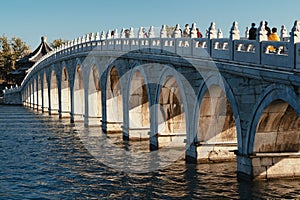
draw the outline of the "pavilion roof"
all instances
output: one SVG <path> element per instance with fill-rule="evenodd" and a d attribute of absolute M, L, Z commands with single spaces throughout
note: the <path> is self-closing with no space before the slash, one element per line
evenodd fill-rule
<path fill-rule="evenodd" d="M 48 45 L 46 41 L 46 37 L 42 36 L 44 37 L 41 37 L 41 42 L 40 44 L 33 52 L 26 56 L 20 59 L 18 62 L 21 66 L 25 64 L 31 63 L 31 65 L 32 65 L 39 60 L 42 56 L 46 54 L 50 51 L 52 51 L 52 48 Z"/>

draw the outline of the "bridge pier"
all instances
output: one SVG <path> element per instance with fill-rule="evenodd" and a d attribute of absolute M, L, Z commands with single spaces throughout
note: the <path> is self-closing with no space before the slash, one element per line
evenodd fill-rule
<path fill-rule="evenodd" d="M 285 177 L 300 177 L 300 167 L 299 169 L 300 161 L 300 153 L 298 152 L 292 153 L 289 152 L 285 153 L 257 153 L 253 155 L 247 155 L 249 156 L 241 155 L 237 155 L 237 166 L 238 176 L 247 178 L 252 179 L 265 179 Z"/>
<path fill-rule="evenodd" d="M 70 116 L 70 111 L 61 111 L 60 114 L 61 118 L 69 118 Z"/>
<path fill-rule="evenodd" d="M 238 176 L 243 178 L 252 179 L 253 175 L 252 168 L 252 161 L 250 157 L 246 155 L 238 154 L 240 153 L 236 152 L 237 166 L 237 170 Z"/>
<path fill-rule="evenodd" d="M 236 159 L 236 155 L 235 157 L 234 152 L 237 148 L 237 143 L 235 142 L 216 142 L 212 143 L 202 142 L 198 142 L 196 143 L 197 153 L 197 162 L 199 163 L 218 162 L 222 162 L 235 161 Z"/>
<path fill-rule="evenodd" d="M 184 133 L 159 133 L 157 134 L 158 138 L 159 148 L 166 147 L 181 147 L 185 146 L 186 142 L 186 134 Z"/>
<path fill-rule="evenodd" d="M 103 117 L 88 117 L 87 121 L 87 125 L 90 126 L 92 126 L 95 127 L 93 126 L 97 127 L 103 125 L 101 124 L 102 118 Z"/>
<path fill-rule="evenodd" d="M 214 142 L 210 141 L 204 142 L 195 141 L 191 141 L 186 143 L 186 162 L 191 163 L 208 163 L 227 162 L 236 161 L 236 156 L 234 152 L 237 151 L 237 143 L 235 142 L 224 142 L 226 141 Z M 196 139 L 194 138 L 187 138 L 187 141 L 190 140 Z"/>
<path fill-rule="evenodd" d="M 56 109 L 49 107 L 48 111 L 49 109 L 49 115 L 58 115 L 59 117 L 59 111 L 60 110 Z"/>
<path fill-rule="evenodd" d="M 189 163 L 197 163 L 197 148 L 194 142 L 192 143 L 186 147 L 185 158 L 186 162 Z"/>
<path fill-rule="evenodd" d="M 74 122 L 84 122 L 84 114 L 73 114 L 73 118 Z"/>
<path fill-rule="evenodd" d="M 121 127 L 123 122 L 113 121 L 101 121 L 102 123 L 102 131 L 105 133 L 122 133 L 122 129 Z"/>
<path fill-rule="evenodd" d="M 134 141 L 138 141 L 149 140 L 149 134 L 150 128 L 146 127 L 128 127 L 124 125 L 120 128 L 122 128 L 123 138 L 126 140 Z"/>
<path fill-rule="evenodd" d="M 158 136 L 157 134 L 153 135 L 152 136 L 150 131 L 149 133 L 148 133 L 150 137 L 149 139 L 150 151 L 154 151 L 158 150 Z"/>

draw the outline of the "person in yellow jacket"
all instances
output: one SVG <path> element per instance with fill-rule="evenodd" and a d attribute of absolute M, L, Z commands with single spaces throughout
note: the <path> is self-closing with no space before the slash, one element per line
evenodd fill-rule
<path fill-rule="evenodd" d="M 280 39 L 278 35 L 277 34 L 277 28 L 273 27 L 272 29 L 272 33 L 268 36 L 268 40 L 271 41 L 280 41 Z M 270 52 L 274 52 L 276 49 L 275 50 L 274 46 L 270 46 L 269 49 Z"/>

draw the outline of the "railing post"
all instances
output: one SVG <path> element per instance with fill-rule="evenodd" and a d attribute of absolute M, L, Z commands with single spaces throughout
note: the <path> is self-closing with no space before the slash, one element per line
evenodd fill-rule
<path fill-rule="evenodd" d="M 192 26 L 190 36 L 192 38 L 197 38 L 197 34 L 196 23 L 193 23 Z"/>
<path fill-rule="evenodd" d="M 296 44 L 296 43 L 300 43 L 300 20 L 296 20 L 294 23 L 294 25 L 290 33 L 290 47 L 288 55 L 290 59 L 289 59 L 291 63 L 290 64 L 295 70 L 297 66 L 297 58 L 299 55 L 297 53 L 297 48 L 295 48 Z"/>
<path fill-rule="evenodd" d="M 134 32 L 132 26 L 129 30 L 129 38 L 134 38 L 135 37 Z"/>
<path fill-rule="evenodd" d="M 174 38 L 174 53 L 177 54 L 178 48 L 177 50 L 178 43 L 177 38 Z"/>
<path fill-rule="evenodd" d="M 287 41 L 286 38 L 288 38 L 289 34 L 288 36 L 288 32 L 285 26 L 286 25 L 282 25 L 281 27 L 280 36 L 281 41 Z"/>
<path fill-rule="evenodd" d="M 266 41 L 268 40 L 267 36 L 267 32 L 265 28 L 265 21 L 261 21 L 260 25 L 257 30 L 256 39 L 259 43 L 259 48 L 256 49 L 259 49 L 259 64 L 263 63 L 262 62 L 262 54 L 264 53 L 262 43 L 262 41 Z"/>
<path fill-rule="evenodd" d="M 125 38 L 121 38 L 120 41 L 121 42 L 120 47 L 121 51 L 123 51 L 124 39 Z"/>
<path fill-rule="evenodd" d="M 181 38 L 182 33 L 181 32 L 179 23 L 178 25 L 177 23 L 173 34 L 174 36 L 174 38 Z"/>
<path fill-rule="evenodd" d="M 245 34 L 245 39 L 248 39 L 249 37 L 249 27 L 246 27 Z"/>
<path fill-rule="evenodd" d="M 167 34 L 166 25 L 162 25 L 162 27 L 160 33 L 160 38 L 167 38 Z"/>
<path fill-rule="evenodd" d="M 207 33 L 208 41 L 207 46 L 207 50 L 210 56 L 212 55 L 212 39 L 217 38 L 217 33 L 215 25 L 215 22 L 211 22 L 211 24 L 209 28 Z"/>
<path fill-rule="evenodd" d="M 141 49 L 141 41 L 142 40 L 138 39 L 138 49 Z M 135 44 L 136 46 L 136 41 Z"/>
<path fill-rule="evenodd" d="M 230 56 L 230 60 L 233 60 L 234 58 L 234 52 L 235 48 L 234 44 L 234 40 L 239 40 L 240 38 L 240 32 L 238 28 L 238 22 L 236 21 L 234 21 L 230 31 L 230 40 L 228 45 L 229 45 Z"/>
<path fill-rule="evenodd" d="M 296 69 L 300 70 L 300 55 L 296 52 L 300 52 L 300 43 L 296 43 L 298 44 L 294 44 L 295 60 L 294 58 L 295 62 L 295 69 Z"/>
<path fill-rule="evenodd" d="M 221 29 L 219 27 L 217 34 L 217 38 L 223 38 L 223 34 Z"/>
<path fill-rule="evenodd" d="M 148 33 L 148 38 L 154 38 L 155 37 L 155 33 L 154 28 L 153 26 L 150 26 Z"/>

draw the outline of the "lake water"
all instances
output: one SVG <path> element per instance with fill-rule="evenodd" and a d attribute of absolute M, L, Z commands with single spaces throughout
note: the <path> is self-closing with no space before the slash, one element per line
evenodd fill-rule
<path fill-rule="evenodd" d="M 127 144 L 122 143 L 118 135 L 108 137 L 102 133 L 100 127 L 94 127 L 84 128 L 82 124 L 77 122 L 75 126 L 71 126 L 68 119 L 59 120 L 57 116 L 49 116 L 21 107 L 0 105 L 0 199 L 125 199 L 246 199 L 281 199 L 300 198 L 300 179 L 287 180 L 255 181 L 241 181 L 236 178 L 236 163 L 204 164 L 186 164 L 181 158 L 177 162 L 169 163 L 156 170 L 143 171 L 145 160 L 137 161 L 140 165 L 135 164 L 131 165 L 142 170 L 138 173 L 128 167 L 124 170 L 120 160 L 114 165 L 111 158 L 120 156 L 120 152 L 125 151 L 131 155 L 135 155 L 141 152 L 147 152 L 147 142 L 138 142 Z M 104 156 L 97 156 L 103 148 L 97 149 L 100 147 L 108 146 L 112 141 L 120 150 L 106 151 Z M 85 134 L 96 136 L 89 139 L 95 144 L 93 149 L 85 144 L 86 140 Z M 119 157 L 124 162 L 124 158 Z"/>

